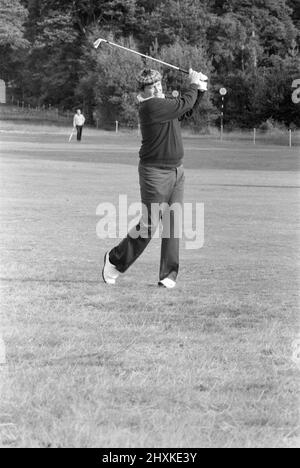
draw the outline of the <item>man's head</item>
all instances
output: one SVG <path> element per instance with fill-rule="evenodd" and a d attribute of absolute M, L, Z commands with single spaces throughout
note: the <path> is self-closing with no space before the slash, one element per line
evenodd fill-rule
<path fill-rule="evenodd" d="M 77 109 L 76 112 L 78 115 L 81 115 L 81 109 Z"/>
<path fill-rule="evenodd" d="M 159 97 L 163 96 L 162 84 L 161 79 L 162 81 L 162 75 L 156 70 L 148 69 L 144 69 L 138 74 L 137 79 L 139 86 L 139 90 L 143 93 L 144 97 Z"/>

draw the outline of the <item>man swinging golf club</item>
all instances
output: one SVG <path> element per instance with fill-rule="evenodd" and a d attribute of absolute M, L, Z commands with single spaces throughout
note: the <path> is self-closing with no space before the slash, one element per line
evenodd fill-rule
<path fill-rule="evenodd" d="M 140 151 L 139 175 L 141 198 L 143 209 L 142 217 L 138 225 L 128 233 L 127 237 L 117 246 L 105 254 L 104 263 L 102 274 L 104 282 L 114 286 L 120 273 L 125 273 L 130 266 L 137 260 L 149 243 L 161 220 L 165 231 L 163 212 L 154 213 L 151 206 L 171 207 L 174 203 L 182 205 L 184 189 L 183 148 L 180 126 L 180 122 L 186 115 L 190 116 L 199 103 L 204 91 L 207 91 L 207 77 L 190 69 L 189 74 L 189 88 L 179 99 L 166 99 L 163 93 L 161 80 L 162 76 L 157 70 L 145 69 L 137 76 L 140 92 L 138 97 L 139 103 L 139 114 L 142 136 L 142 145 Z M 178 227 L 176 217 L 172 216 L 168 218 L 170 226 L 168 226 L 169 235 L 162 238 L 160 270 L 159 275 L 159 286 L 171 289 L 175 287 L 179 268 L 179 238 L 174 234 Z"/>

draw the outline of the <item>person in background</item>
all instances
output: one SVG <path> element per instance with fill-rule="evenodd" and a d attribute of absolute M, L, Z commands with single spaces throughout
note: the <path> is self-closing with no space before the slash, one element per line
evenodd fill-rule
<path fill-rule="evenodd" d="M 85 118 L 80 109 L 79 108 L 76 112 L 75 116 L 74 114 L 73 124 L 74 128 L 78 129 L 77 130 L 77 141 L 81 141 L 82 137 L 82 132 L 85 121 Z"/>

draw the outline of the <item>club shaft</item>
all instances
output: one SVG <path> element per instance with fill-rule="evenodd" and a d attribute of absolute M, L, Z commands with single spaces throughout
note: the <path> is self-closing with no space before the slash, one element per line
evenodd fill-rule
<path fill-rule="evenodd" d="M 140 56 L 145 58 L 156 62 L 186 74 L 189 74 L 189 71 L 186 70 L 168 63 L 163 61 L 144 54 L 140 53 L 136 51 L 125 47 L 106 40 L 102 40 L 102 42 L 104 42 L 112 46 L 122 49 Z"/>

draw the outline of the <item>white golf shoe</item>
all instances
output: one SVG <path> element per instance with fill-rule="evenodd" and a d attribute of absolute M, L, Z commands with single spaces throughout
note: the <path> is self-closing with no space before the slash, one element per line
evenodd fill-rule
<path fill-rule="evenodd" d="M 109 253 L 108 251 L 105 255 L 104 260 L 104 266 L 102 272 L 103 281 L 107 284 L 110 285 L 115 285 L 116 283 L 116 279 L 119 277 L 120 273 L 114 265 L 110 262 L 109 257 Z"/>
<path fill-rule="evenodd" d="M 165 278 L 165 279 L 160 281 L 158 284 L 161 287 L 163 287 L 167 289 L 172 289 L 176 287 L 176 282 L 169 278 Z"/>

